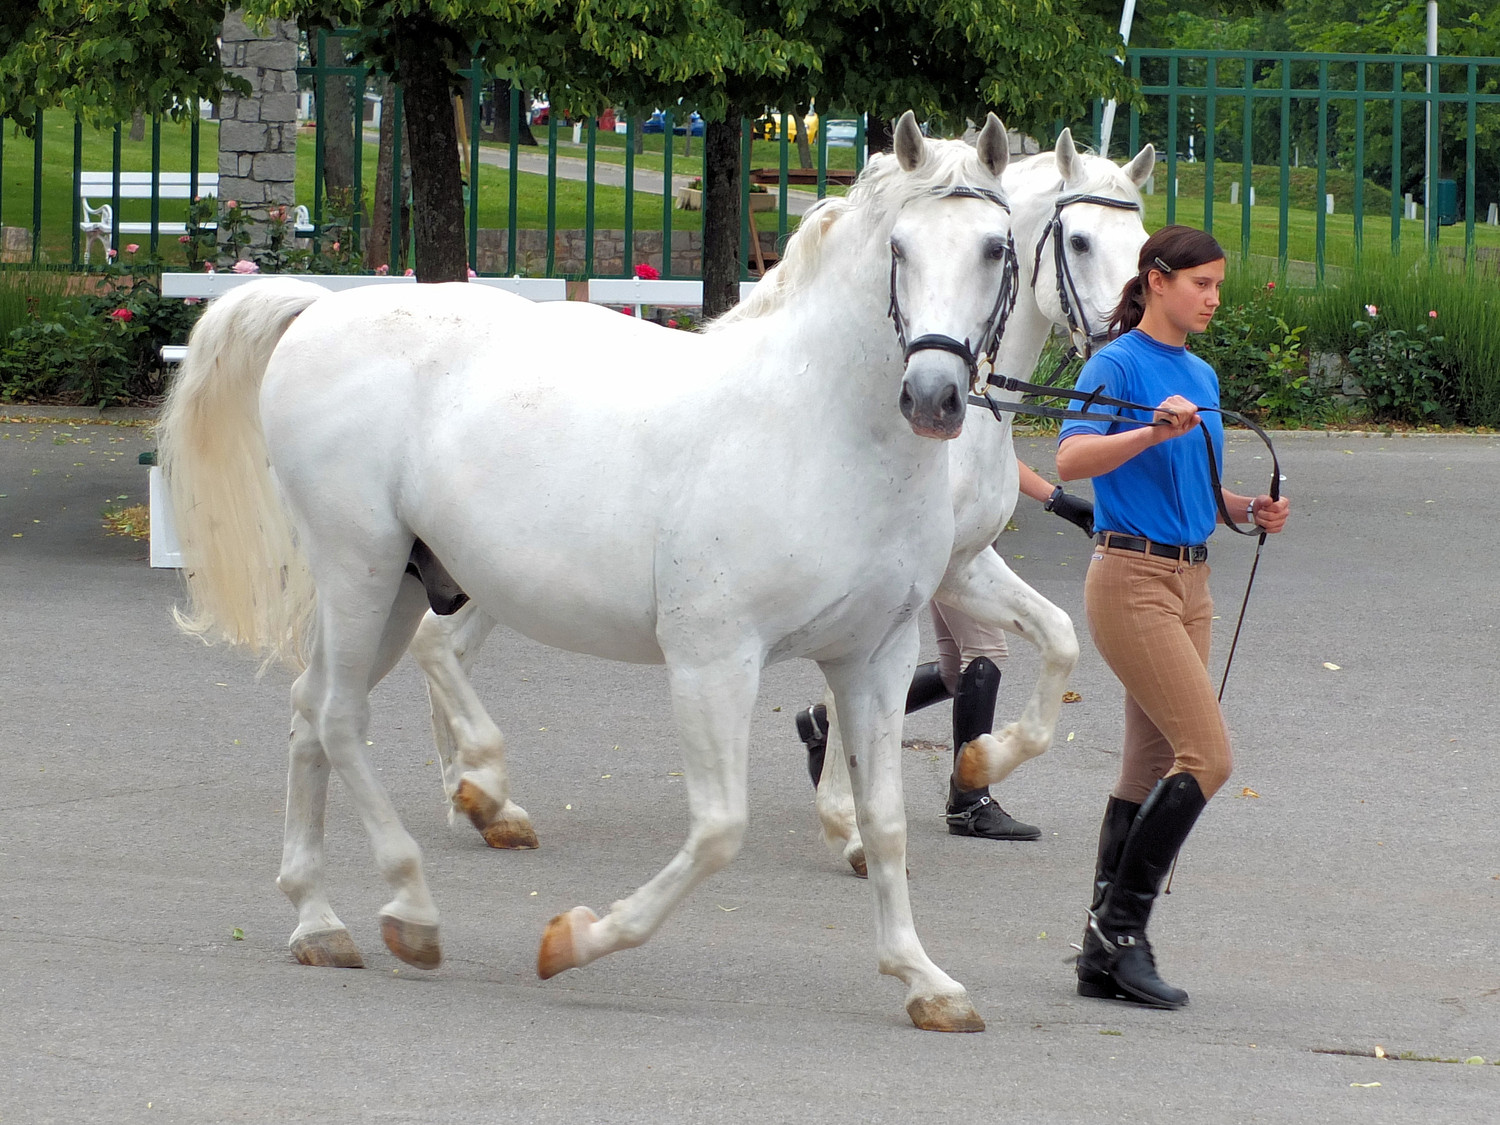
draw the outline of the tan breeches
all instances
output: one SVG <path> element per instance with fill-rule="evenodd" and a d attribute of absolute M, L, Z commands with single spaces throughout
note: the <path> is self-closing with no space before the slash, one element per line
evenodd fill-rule
<path fill-rule="evenodd" d="M 1208 798 L 1226 782 L 1233 767 L 1229 736 L 1207 669 L 1213 609 L 1207 564 L 1190 565 L 1166 558 L 1112 548 L 1096 548 L 1086 581 L 1085 599 L 1088 621 L 1095 646 L 1125 688 L 1125 734 L 1120 776 L 1113 792 L 1120 800 L 1142 803 L 1160 778 L 1183 771 L 1192 774 Z"/>

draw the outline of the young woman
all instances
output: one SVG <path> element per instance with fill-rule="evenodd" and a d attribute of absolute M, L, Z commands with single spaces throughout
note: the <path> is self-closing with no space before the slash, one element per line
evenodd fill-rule
<path fill-rule="evenodd" d="M 1222 463 L 1221 416 L 1197 409 L 1220 404 L 1214 369 L 1186 349 L 1187 338 L 1206 329 L 1217 307 L 1225 270 L 1224 252 L 1210 234 L 1175 224 L 1157 231 L 1140 250 L 1137 276 L 1126 285 L 1110 326 L 1117 338 L 1084 365 L 1076 388 L 1139 403 L 1159 403 L 1153 411 L 1122 411 L 1152 425 L 1070 420 L 1062 426 L 1056 467 L 1063 481 L 1094 478 L 1096 547 L 1086 581 L 1085 602 L 1090 631 L 1097 649 L 1125 688 L 1125 733 L 1120 776 L 1109 799 L 1101 828 L 1094 891 L 1077 971 L 1079 994 L 1179 1009 L 1189 997 L 1159 977 L 1145 931 L 1161 882 L 1207 801 L 1226 782 L 1232 768 L 1229 738 L 1207 670 L 1212 612 L 1206 542 L 1219 519 L 1204 442 L 1196 427 L 1208 430 L 1216 462 Z M 1226 510 L 1270 533 L 1283 530 L 1290 501 L 1221 490 Z"/>

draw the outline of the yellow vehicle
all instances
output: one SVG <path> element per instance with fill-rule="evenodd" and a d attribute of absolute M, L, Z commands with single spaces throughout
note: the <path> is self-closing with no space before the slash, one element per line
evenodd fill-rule
<path fill-rule="evenodd" d="M 779 140 L 783 119 L 780 110 L 770 109 L 756 121 L 753 130 L 757 138 L 767 140 Z M 804 129 L 809 143 L 817 140 L 819 125 L 819 117 L 815 109 L 811 109 L 800 121 L 800 128 Z M 799 133 L 799 119 L 795 113 L 789 112 L 786 117 L 787 139 L 793 142 L 797 140 Z"/>

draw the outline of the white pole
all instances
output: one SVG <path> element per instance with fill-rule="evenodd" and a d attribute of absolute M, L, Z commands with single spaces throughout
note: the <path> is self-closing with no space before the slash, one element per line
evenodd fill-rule
<path fill-rule="evenodd" d="M 1434 178 L 1438 171 L 1431 166 L 1433 131 L 1437 124 L 1433 111 L 1433 104 L 1430 100 L 1426 107 L 1426 143 L 1424 153 L 1424 243 L 1432 237 L 1433 226 L 1432 209 L 1434 199 Z M 1437 53 L 1438 23 L 1438 0 L 1428 0 L 1427 8 L 1426 51 L 1429 57 L 1435 57 Z M 1429 63 L 1427 70 L 1427 90 L 1429 94 L 1433 93 L 1436 82 L 1436 64 Z"/>
<path fill-rule="evenodd" d="M 1101 123 L 1101 133 L 1099 143 L 1099 154 L 1107 157 L 1117 103 L 1111 99 L 1104 108 Z M 1125 45 L 1128 45 L 1135 7 L 1135 0 L 1124 0 L 1119 32 Z M 1121 58 L 1122 67 L 1125 61 Z"/>

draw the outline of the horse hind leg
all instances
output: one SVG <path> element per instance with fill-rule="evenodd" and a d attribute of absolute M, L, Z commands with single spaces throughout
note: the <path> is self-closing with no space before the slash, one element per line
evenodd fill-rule
<path fill-rule="evenodd" d="M 759 681 L 757 653 L 739 653 L 706 668 L 669 667 L 674 710 L 684 747 L 684 774 L 689 798 L 690 830 L 683 847 L 662 871 L 625 899 L 615 903 L 603 919 L 583 905 L 551 919 L 538 952 L 538 974 L 543 980 L 567 969 L 580 967 L 606 954 L 645 943 L 692 887 L 728 864 L 741 845 L 747 821 L 747 781 L 749 725 Z"/>
<path fill-rule="evenodd" d="M 535 849 L 539 843 L 528 813 L 510 799 L 503 737 L 479 700 L 468 677 L 468 669 L 481 644 L 497 622 L 470 602 L 451 615 L 425 614 L 411 645 L 411 653 L 426 676 L 434 740 L 442 767 L 444 789 L 450 804 L 450 823 L 456 823 L 458 814 L 466 816 L 489 846 L 498 849 Z"/>
<path fill-rule="evenodd" d="M 298 911 L 298 924 L 289 941 L 292 954 L 302 964 L 319 967 L 363 968 L 363 960 L 348 931 L 329 903 L 324 886 L 324 823 L 330 764 L 307 718 L 294 713 L 290 738 L 285 830 L 282 862 L 277 884 Z"/>
<path fill-rule="evenodd" d="M 325 572 L 316 576 L 319 594 L 317 627 L 311 662 L 292 690 L 294 707 L 309 723 L 348 792 L 370 838 L 378 868 L 395 894 L 380 912 L 381 931 L 387 947 L 399 958 L 420 968 L 435 968 L 441 960 L 437 911 L 425 881 L 419 847 L 406 830 L 364 754 L 369 688 L 408 645 L 425 603 L 418 585 L 401 577 L 406 556 L 382 549 L 392 544 L 357 540 L 342 553 L 334 543 L 320 560 Z"/>

